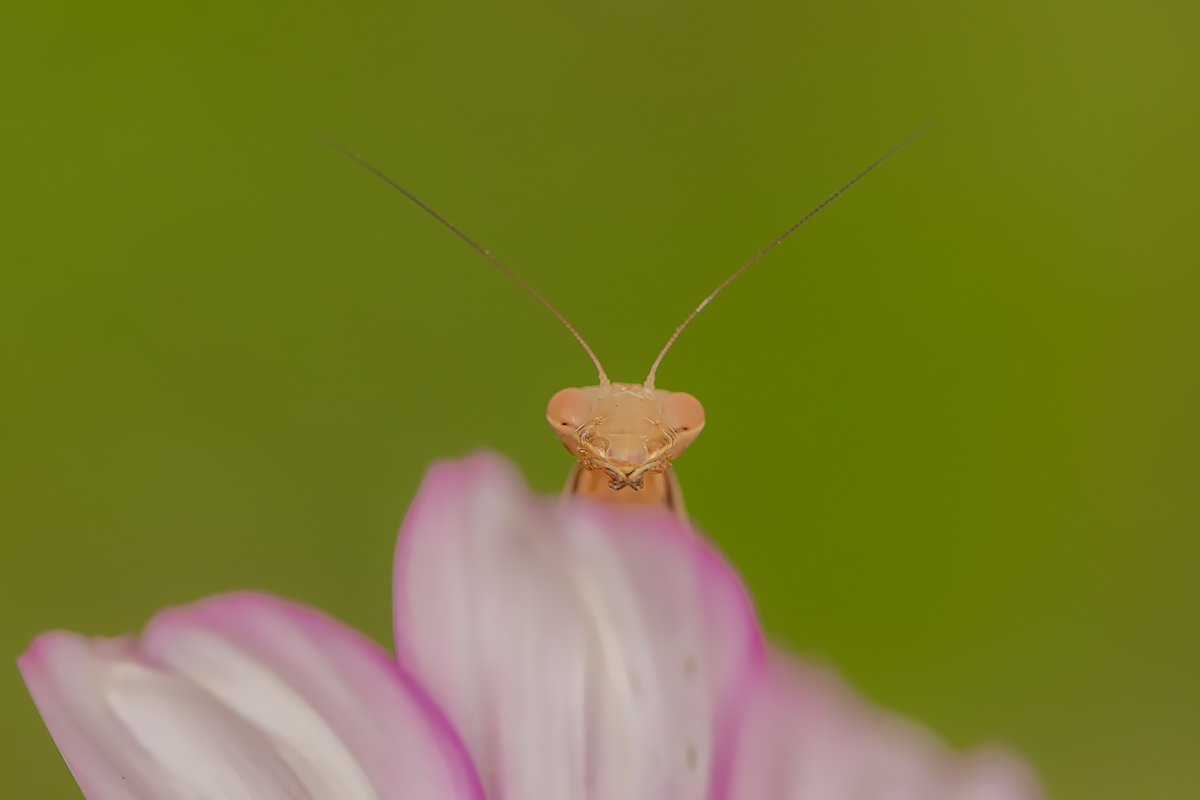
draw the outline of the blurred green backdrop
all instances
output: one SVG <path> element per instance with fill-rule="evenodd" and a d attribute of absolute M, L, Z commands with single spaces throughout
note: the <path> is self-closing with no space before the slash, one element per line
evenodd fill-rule
<path fill-rule="evenodd" d="M 364 154 L 508 262 L 573 320 L 618 380 L 638 381 L 675 324 L 725 275 L 907 133 L 930 121 L 936 125 L 761 262 L 700 316 L 665 362 L 658 383 L 702 398 L 709 428 L 678 466 L 693 515 L 743 570 L 773 637 L 836 666 L 873 699 L 924 721 L 955 745 L 1003 739 L 1030 755 L 1056 799 L 1200 797 L 1199 583 L 1200 531 L 1200 282 L 1195 231 L 1200 114 L 1195 2 L 854 3 L 638 3 L 594 6 L 394 3 L 27 4 L 7 9 L 0 35 L 1 289 L 0 302 L 0 652 L 13 659 L 36 632 L 56 626 L 105 635 L 136 630 L 160 607 L 236 587 L 261 587 L 316 604 L 388 643 L 390 558 L 396 529 L 427 462 L 487 445 L 513 457 L 539 491 L 556 492 L 571 463 L 543 422 L 544 403 L 557 388 L 595 382 L 589 360 L 556 321 L 476 254 L 361 167 L 316 143 L 326 136 Z M 13 668 L 0 679 L 0 765 L 9 797 L 68 798 L 78 794 Z"/>

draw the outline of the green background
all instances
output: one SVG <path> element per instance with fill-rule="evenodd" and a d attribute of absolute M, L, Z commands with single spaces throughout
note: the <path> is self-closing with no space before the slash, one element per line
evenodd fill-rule
<path fill-rule="evenodd" d="M 503 259 L 549 298 L 587 336 L 615 380 L 639 381 L 674 325 L 733 269 L 911 130 L 934 126 L 753 268 L 700 316 L 662 365 L 659 386 L 693 392 L 705 403 L 709 427 L 678 467 L 692 515 L 744 572 L 772 636 L 843 671 L 870 698 L 924 721 L 955 745 L 1003 739 L 1029 754 L 1056 798 L 1180 800 L 1200 796 L 1200 579 L 1200 282 L 1197 234 L 1200 112 L 1195 2 L 637 3 L 602 4 L 28 4 L 6 9 L 0 33 L 0 369 L 0 652 L 14 659 L 36 632 L 56 626 L 104 635 L 136 630 L 159 608 L 236 587 L 261 587 L 320 606 L 387 643 L 394 532 L 428 462 L 487 446 L 512 456 L 540 492 L 556 492 L 571 463 L 543 422 L 544 403 L 557 388 L 595 382 L 589 360 L 553 318 L 469 248 L 359 166 L 316 142 L 327 136 L 367 156 Z M 0 672 L 0 768 L 7 798 L 78 796 L 14 669 Z"/>

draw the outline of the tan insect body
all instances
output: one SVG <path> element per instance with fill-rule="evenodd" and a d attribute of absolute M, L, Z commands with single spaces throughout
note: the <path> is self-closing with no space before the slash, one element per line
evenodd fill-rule
<path fill-rule="evenodd" d="M 690 394 L 651 389 L 635 384 L 609 383 L 601 386 L 563 389 L 554 395 L 547 406 L 547 420 L 567 450 L 579 458 L 564 490 L 569 494 L 584 494 L 623 504 L 663 503 L 677 510 L 681 509 L 681 496 L 673 475 L 663 478 L 671 463 L 697 437 L 704 425 L 704 412 L 699 402 Z M 639 492 L 647 487 L 648 480 L 651 489 L 642 497 L 614 495 L 624 488 Z M 602 474 L 606 480 L 596 480 Z"/>
<path fill-rule="evenodd" d="M 335 144 L 331 146 L 354 159 L 424 209 L 488 259 L 548 308 L 581 344 L 599 371 L 598 386 L 562 389 L 552 397 L 547 406 L 547 420 L 566 449 L 578 459 L 564 490 L 565 495 L 581 495 L 620 505 L 664 505 L 686 520 L 682 496 L 670 463 L 693 442 L 705 425 L 704 411 L 698 400 L 690 394 L 656 389 L 654 376 L 663 358 L 684 328 L 714 297 L 747 268 L 912 138 L 911 134 L 750 259 L 705 297 L 676 329 L 656 358 L 643 384 L 612 383 L 586 341 L 553 306 L 501 262 L 390 178 L 355 154 Z"/>

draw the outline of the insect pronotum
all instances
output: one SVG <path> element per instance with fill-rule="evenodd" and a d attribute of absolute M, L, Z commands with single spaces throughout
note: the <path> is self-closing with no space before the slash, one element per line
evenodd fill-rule
<path fill-rule="evenodd" d="M 361 164 L 443 224 L 544 305 L 575 337 L 598 369 L 598 386 L 562 389 L 549 400 L 546 416 L 550 426 L 568 451 L 578 458 L 565 486 L 564 495 L 581 495 L 620 505 L 665 505 L 686 521 L 681 491 L 670 465 L 695 439 L 706 424 L 702 404 L 690 394 L 655 388 L 656 370 L 679 335 L 718 293 L 790 234 L 911 140 L 916 132 L 890 149 L 747 261 L 706 296 L 677 327 L 655 359 L 642 384 L 612 383 L 591 347 L 560 312 L 528 284 L 490 253 L 388 176 L 356 154 L 331 141 L 330 146 Z"/>

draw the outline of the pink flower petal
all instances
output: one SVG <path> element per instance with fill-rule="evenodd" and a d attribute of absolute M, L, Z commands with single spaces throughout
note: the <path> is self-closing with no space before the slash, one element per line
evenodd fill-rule
<path fill-rule="evenodd" d="M 532 496 L 512 467 L 497 457 L 485 454 L 432 468 L 405 521 L 395 567 L 395 621 L 398 658 L 444 709 L 465 741 L 492 800 L 596 798 L 701 798 L 721 772 L 743 686 L 762 663 L 763 649 L 753 609 L 734 571 L 703 541 L 666 514 L 632 514 L 588 504 L 564 505 Z"/>
<path fill-rule="evenodd" d="M 776 656 L 750 697 L 741 732 L 728 797 L 738 800 L 1039 800 L 1043 796 L 1035 780 L 1019 761 L 995 750 L 956 756 L 920 727 L 866 705 L 828 672 Z"/>
<path fill-rule="evenodd" d="M 415 797 L 477 800 L 483 796 L 461 745 L 438 711 L 373 642 L 319 613 L 266 595 L 234 593 L 159 614 L 138 643 L 128 639 L 89 639 L 60 631 L 41 635 L 18 663 L 46 723 L 88 800 L 115 798 L 186 798 L 217 797 L 338 799 Z"/>

